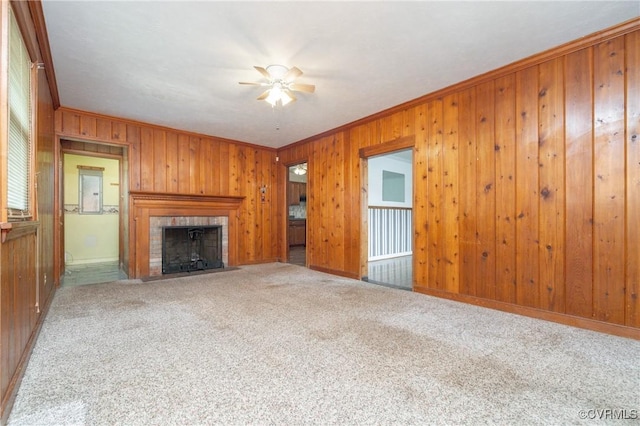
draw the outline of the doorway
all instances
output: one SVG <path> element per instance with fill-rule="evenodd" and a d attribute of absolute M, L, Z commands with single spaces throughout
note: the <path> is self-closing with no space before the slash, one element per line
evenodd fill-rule
<path fill-rule="evenodd" d="M 370 282 L 403 289 L 411 290 L 413 285 L 413 149 L 406 149 L 369 157 L 367 167 L 367 229 L 368 253 L 367 275 L 363 279 Z"/>
<path fill-rule="evenodd" d="M 307 162 L 292 165 L 288 167 L 287 180 L 287 203 L 288 213 L 287 230 L 288 252 L 288 263 L 306 267 L 307 204 Z"/>
<path fill-rule="evenodd" d="M 61 220 L 62 226 L 61 244 L 64 272 L 61 278 L 61 286 L 72 286 L 115 281 L 127 278 L 124 265 L 128 263 L 125 259 L 124 234 L 123 225 L 125 221 L 123 196 L 125 160 L 124 152 L 126 148 L 105 146 L 89 143 L 66 141 L 61 141 L 62 159 L 60 172 L 62 185 L 61 202 L 63 209 Z"/>

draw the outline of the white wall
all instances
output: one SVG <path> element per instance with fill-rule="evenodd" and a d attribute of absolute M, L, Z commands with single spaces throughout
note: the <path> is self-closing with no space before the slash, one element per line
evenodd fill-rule
<path fill-rule="evenodd" d="M 394 159 L 386 155 L 373 157 L 368 160 L 368 206 L 399 207 L 412 207 L 413 188 L 412 163 Z M 382 175 L 383 170 L 405 174 L 405 202 L 391 202 L 382 200 Z"/>

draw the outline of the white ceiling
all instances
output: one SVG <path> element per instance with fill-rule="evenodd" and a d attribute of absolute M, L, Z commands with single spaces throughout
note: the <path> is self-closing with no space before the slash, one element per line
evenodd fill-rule
<path fill-rule="evenodd" d="M 635 17 L 640 16 L 640 1 L 484 1 L 478 2 L 422 1 L 399 2 L 221 1 L 71 1 L 42 0 L 62 106 L 142 121 L 189 131 L 273 147 L 281 147 L 419 97 L 455 83 Z M 305 73 L 296 82 L 316 84 L 315 94 L 300 93 L 296 102 L 279 109 L 256 99 L 263 91 L 262 87 L 239 85 L 239 81 L 261 81 L 261 76 L 253 67 L 273 64 L 296 66 Z"/>

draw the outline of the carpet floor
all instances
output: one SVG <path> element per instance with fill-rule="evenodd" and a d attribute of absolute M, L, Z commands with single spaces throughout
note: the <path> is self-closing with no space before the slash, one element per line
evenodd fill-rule
<path fill-rule="evenodd" d="M 133 280 L 58 289 L 28 364 L 9 421 L 10 425 L 233 425 L 378 424 L 604 424 L 616 416 L 637 421 L 640 408 L 640 342 L 338 277 L 287 264 L 276 263 L 243 267 L 232 271 L 148 282 Z"/>

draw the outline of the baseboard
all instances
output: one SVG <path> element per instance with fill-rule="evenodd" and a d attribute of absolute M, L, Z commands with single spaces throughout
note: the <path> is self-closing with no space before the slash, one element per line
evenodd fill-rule
<path fill-rule="evenodd" d="M 359 278 L 358 274 L 327 268 L 321 266 L 313 265 L 309 265 L 309 269 L 330 274 L 359 280 Z"/>
<path fill-rule="evenodd" d="M 535 308 L 522 306 L 498 301 L 485 299 L 473 296 L 458 294 L 422 287 L 414 287 L 414 291 L 431 296 L 442 298 L 501 311 L 576 327 L 632 339 L 640 340 L 640 329 L 621 325 L 608 323 L 592 319 L 578 317 L 566 314 L 547 311 Z"/>
<path fill-rule="evenodd" d="M 251 265 L 273 263 L 279 262 L 279 258 L 275 257 L 273 258 L 264 259 L 256 260 L 252 260 L 239 262 L 234 266 Z"/>
<path fill-rule="evenodd" d="M 15 372 L 9 383 L 5 396 L 0 405 L 0 425 L 6 425 L 14 403 L 29 360 L 38 337 L 45 319 L 47 315 L 52 301 L 58 288 L 54 286 L 47 301 L 42 308 L 39 317 L 23 352 Z"/>

